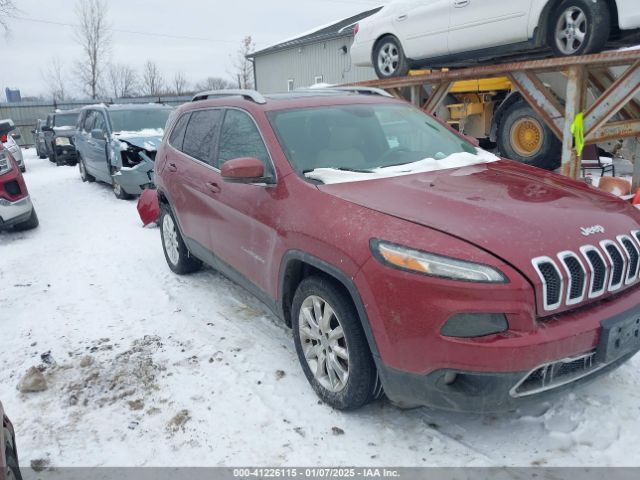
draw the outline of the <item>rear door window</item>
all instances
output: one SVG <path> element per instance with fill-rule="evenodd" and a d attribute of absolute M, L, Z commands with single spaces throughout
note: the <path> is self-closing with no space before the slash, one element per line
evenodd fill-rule
<path fill-rule="evenodd" d="M 226 113 L 221 133 L 220 135 L 217 168 L 221 168 L 224 163 L 233 159 L 245 157 L 251 157 L 256 158 L 262 161 L 265 167 L 265 175 L 271 175 L 273 172 L 269 155 L 257 126 L 253 119 L 246 113 L 242 111 L 229 109 Z"/>
<path fill-rule="evenodd" d="M 222 110 L 218 109 L 210 109 L 196 111 L 191 114 L 185 133 L 182 147 L 182 151 L 186 154 L 196 159 L 214 166 L 214 156 L 216 143 L 222 118 Z"/>
<path fill-rule="evenodd" d="M 178 150 L 183 150 L 183 143 L 186 131 L 187 126 L 190 118 L 190 112 L 181 116 L 176 123 L 170 136 L 169 140 L 169 144 Z"/>

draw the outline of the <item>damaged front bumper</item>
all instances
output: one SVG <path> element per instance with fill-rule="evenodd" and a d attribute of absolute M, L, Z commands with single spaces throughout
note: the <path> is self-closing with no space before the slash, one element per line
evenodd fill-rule
<path fill-rule="evenodd" d="M 137 153 L 142 160 L 136 165 L 132 167 L 121 167 L 118 172 L 114 174 L 114 179 L 128 194 L 137 195 L 141 194 L 144 190 L 154 187 L 154 161 L 143 151 Z"/>

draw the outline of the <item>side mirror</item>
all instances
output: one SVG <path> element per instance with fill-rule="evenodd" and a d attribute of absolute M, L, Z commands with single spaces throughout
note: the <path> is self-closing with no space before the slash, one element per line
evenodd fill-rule
<path fill-rule="evenodd" d="M 98 129 L 95 129 L 91 131 L 91 136 L 93 139 L 100 140 L 105 140 L 106 137 L 104 132 L 102 130 Z"/>
<path fill-rule="evenodd" d="M 14 140 L 22 139 L 21 134 L 17 133 L 15 134 L 10 135 L 12 136 Z"/>
<path fill-rule="evenodd" d="M 221 175 L 224 181 L 230 183 L 240 183 L 244 184 L 259 183 L 273 183 L 273 179 L 265 176 L 264 166 L 262 162 L 256 158 L 248 157 L 230 160 L 224 163 L 221 170 Z"/>
<path fill-rule="evenodd" d="M 36 129 L 32 129 L 31 132 L 33 135 L 36 135 L 37 133 Z"/>

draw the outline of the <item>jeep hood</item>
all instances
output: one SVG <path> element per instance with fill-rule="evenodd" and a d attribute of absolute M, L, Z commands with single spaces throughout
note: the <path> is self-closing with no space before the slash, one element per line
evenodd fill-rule
<path fill-rule="evenodd" d="M 590 186 L 573 181 L 555 174 L 506 160 L 497 162 L 425 173 L 365 181 L 317 186 L 321 191 L 359 205 L 449 234 L 476 245 L 515 266 L 537 283 L 530 260 L 539 256 L 555 256 L 566 249 L 576 251 L 583 245 L 596 243 L 639 228 L 640 212 L 630 205 L 611 195 Z M 581 229 L 601 225 L 605 230 L 585 237 Z M 384 231 L 379 236 L 384 239 Z"/>

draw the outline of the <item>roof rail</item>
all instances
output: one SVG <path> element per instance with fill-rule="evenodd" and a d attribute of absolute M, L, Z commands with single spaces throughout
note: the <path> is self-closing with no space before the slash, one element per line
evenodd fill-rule
<path fill-rule="evenodd" d="M 234 96 L 239 96 L 258 104 L 266 104 L 267 102 L 263 95 L 254 90 L 240 89 L 228 89 L 226 90 L 218 90 L 202 92 L 194 96 L 192 100 L 193 102 L 197 101 L 206 100 L 211 98 L 220 97 L 220 98 Z"/>
<path fill-rule="evenodd" d="M 380 88 L 371 87 L 349 86 L 339 86 L 337 87 L 329 87 L 329 89 L 350 92 L 368 95 L 378 95 L 386 97 L 395 98 L 391 94 L 384 90 Z"/>

